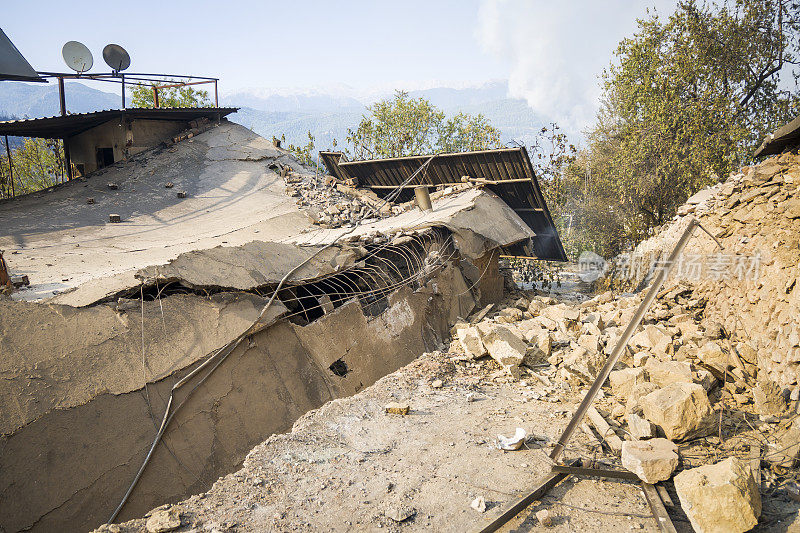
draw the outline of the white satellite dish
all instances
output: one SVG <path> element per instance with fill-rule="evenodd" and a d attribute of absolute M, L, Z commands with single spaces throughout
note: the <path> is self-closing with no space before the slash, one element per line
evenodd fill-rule
<path fill-rule="evenodd" d="M 80 74 L 87 71 L 93 67 L 93 57 L 89 49 L 81 43 L 76 41 L 69 41 L 62 47 L 62 55 L 65 62 L 69 67 Z"/>
<path fill-rule="evenodd" d="M 111 67 L 114 72 L 119 72 L 128 68 L 131 62 L 130 57 L 126 50 L 122 46 L 115 44 L 109 44 L 104 47 L 102 54 L 104 61 Z"/>

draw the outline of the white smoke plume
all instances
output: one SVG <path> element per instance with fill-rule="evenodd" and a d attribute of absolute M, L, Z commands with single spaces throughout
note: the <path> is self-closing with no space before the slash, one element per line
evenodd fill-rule
<path fill-rule="evenodd" d="M 509 64 L 509 90 L 512 97 L 525 99 L 530 107 L 546 122 L 554 120 L 569 133 L 577 136 L 592 123 L 598 110 L 601 91 L 601 74 L 611 61 L 618 42 L 625 37 L 632 35 L 636 28 L 636 19 L 646 16 L 648 7 L 655 7 L 662 20 L 675 10 L 675 0 L 649 0 L 644 2 L 633 0 L 560 0 L 482 0 L 479 10 L 478 38 L 484 48 Z"/>

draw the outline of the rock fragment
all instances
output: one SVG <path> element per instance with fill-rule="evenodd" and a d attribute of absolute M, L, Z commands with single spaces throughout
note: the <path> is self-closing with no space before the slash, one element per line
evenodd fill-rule
<path fill-rule="evenodd" d="M 460 344 L 468 356 L 474 359 L 476 359 L 487 355 L 487 351 L 481 339 L 480 333 L 476 327 L 472 326 L 470 327 L 464 327 L 457 330 L 457 335 Z"/>
<path fill-rule="evenodd" d="M 173 508 L 157 510 L 150 515 L 146 523 L 145 527 L 148 533 L 165 533 L 179 528 L 181 524 L 180 514 L 177 508 L 171 507 Z"/>
<path fill-rule="evenodd" d="M 642 440 L 651 438 L 655 436 L 655 428 L 651 422 L 634 413 L 629 413 L 626 415 L 626 419 L 628 426 L 628 430 L 632 437 L 638 440 Z"/>
<path fill-rule="evenodd" d="M 385 406 L 385 412 L 389 414 L 407 415 L 410 411 L 410 407 L 408 403 L 391 402 Z"/>
<path fill-rule="evenodd" d="M 625 441 L 622 445 L 622 463 L 623 467 L 634 473 L 645 482 L 652 484 L 669 479 L 678 465 L 679 459 L 677 446 L 669 440 L 662 438 L 657 438 L 644 441 Z"/>
<path fill-rule="evenodd" d="M 699 533 L 742 533 L 756 526 L 761 512 L 761 500 L 759 491 L 749 464 L 736 458 L 731 457 L 713 465 L 707 465 L 683 471 L 675 476 L 674 482 L 681 505 L 695 530 Z"/>
<path fill-rule="evenodd" d="M 506 327 L 500 326 L 495 324 L 491 324 L 480 330 L 483 332 L 482 339 L 483 343 L 491 357 L 495 360 L 507 371 L 513 375 L 519 372 L 518 367 L 523 363 L 527 350 L 527 344 L 519 337 Z"/>
<path fill-rule="evenodd" d="M 711 406 L 705 391 L 701 385 L 690 383 L 674 383 L 655 391 L 640 399 L 642 409 L 646 418 L 654 424 L 671 440 L 678 441 L 709 434 L 713 423 Z"/>
<path fill-rule="evenodd" d="M 647 371 L 643 368 L 639 367 L 629 368 L 610 372 L 609 378 L 614 395 L 626 400 L 631 394 L 635 386 L 640 383 L 646 382 L 648 377 Z"/>

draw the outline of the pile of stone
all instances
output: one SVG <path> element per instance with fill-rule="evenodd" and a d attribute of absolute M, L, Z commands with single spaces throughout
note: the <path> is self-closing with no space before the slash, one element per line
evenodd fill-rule
<path fill-rule="evenodd" d="M 696 296 L 707 301 L 705 316 L 719 323 L 736 342 L 737 352 L 758 367 L 759 381 L 772 383 L 795 402 L 800 398 L 800 290 L 798 262 L 800 249 L 800 155 L 785 153 L 732 174 L 727 180 L 695 194 L 679 209 L 676 218 L 649 240 L 642 242 L 609 279 L 609 283 L 628 289 L 641 284 L 654 260 L 668 253 L 692 216 L 721 242 L 723 251 L 702 231 L 695 231 L 683 254 L 682 260 L 673 271 L 672 280 L 690 283 Z"/>
<path fill-rule="evenodd" d="M 706 317 L 707 297 L 699 297 L 691 284 L 673 283 L 661 291 L 605 385 L 596 409 L 592 407 L 586 421 L 594 428 L 592 435 L 622 458 L 623 465 L 649 484 L 671 479 L 679 463 L 678 445 L 717 433 L 720 409 L 745 409 L 760 415 L 759 424 L 773 427 L 789 425 L 780 439 L 788 453 L 764 453 L 767 460 L 787 466 L 794 464 L 800 450 L 800 422 L 791 424 L 789 397 L 769 380 L 760 380 L 758 358 L 747 342 L 732 342 L 723 326 Z M 453 326 L 452 359 L 468 362 L 488 356 L 498 363 L 509 380 L 533 376 L 549 386 L 534 399 L 548 401 L 547 393 L 556 391 L 561 386 L 583 389 L 592 384 L 640 302 L 640 295 L 615 296 L 609 291 L 582 302 L 557 301 L 548 296 L 521 297 L 492 313 L 478 314 Z M 728 497 L 731 513 L 743 528 L 724 528 L 743 532 L 755 524 L 760 513 L 760 497 L 749 464 L 731 461 L 686 470 L 677 476 L 691 480 L 702 473 L 711 480 L 728 479 L 706 483 L 701 490 L 693 480 L 675 483 L 684 506 L 699 510 L 687 513 L 698 531 L 710 531 L 702 501 L 712 494 L 739 494 L 739 498 Z"/>
<path fill-rule="evenodd" d="M 306 171 L 299 172 L 287 169 L 283 174 L 286 185 L 286 194 L 297 199 L 297 205 L 304 209 L 314 224 L 318 225 L 323 228 L 336 228 L 356 223 L 369 216 L 375 216 L 375 211 L 363 200 L 353 195 L 341 191 L 336 182 L 335 178 Z"/>

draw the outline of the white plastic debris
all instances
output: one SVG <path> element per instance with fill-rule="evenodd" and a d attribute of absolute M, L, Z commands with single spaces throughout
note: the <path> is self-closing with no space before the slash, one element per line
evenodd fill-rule
<path fill-rule="evenodd" d="M 511 451 L 520 449 L 525 441 L 528 433 L 522 428 L 516 428 L 516 431 L 513 437 L 508 438 L 502 435 L 497 434 L 497 447 L 502 450 L 506 450 Z"/>
<path fill-rule="evenodd" d="M 485 500 L 483 496 L 479 496 L 473 500 L 471 504 L 471 508 L 483 514 L 486 510 L 486 504 Z"/>

